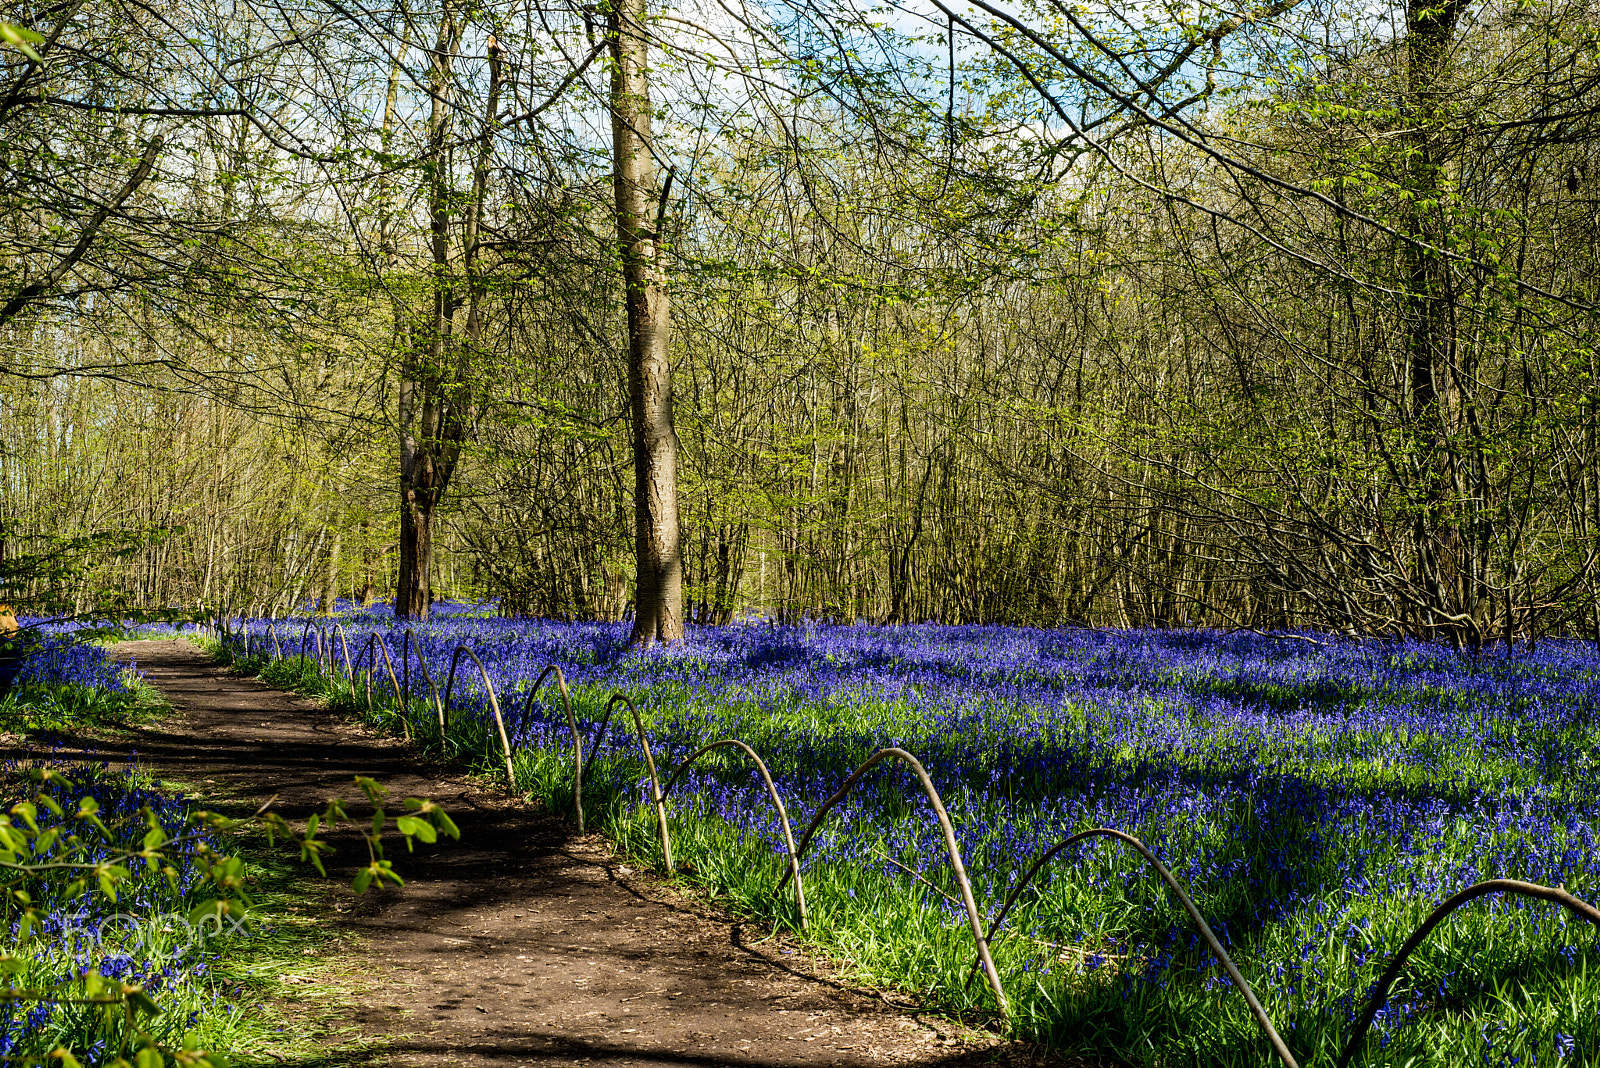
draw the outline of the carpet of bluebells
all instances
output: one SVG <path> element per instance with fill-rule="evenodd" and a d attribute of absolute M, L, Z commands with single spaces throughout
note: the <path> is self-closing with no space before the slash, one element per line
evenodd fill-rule
<path fill-rule="evenodd" d="M 36 637 L 35 642 L 17 662 L 13 685 L 70 685 L 117 694 L 130 692 L 129 673 L 99 646 L 73 641 L 68 628 L 54 627 Z M 24 618 L 20 622 L 26 625 L 34 621 Z"/>
<path fill-rule="evenodd" d="M 31 627 L 24 635 L 0 643 L 0 731 L 70 731 L 83 724 L 96 724 L 123 719 L 137 706 L 136 672 L 125 670 L 99 646 L 75 640 L 68 625 Z M 38 622 L 23 618 L 24 626 Z"/>
<path fill-rule="evenodd" d="M 58 872 L 29 878 L 13 887 L 26 890 L 36 913 L 29 940 L 19 944 L 20 910 L 14 900 L 0 907 L 0 919 L 7 931 L 6 947 L 19 963 L 6 977 L 14 988 L 57 994 L 61 997 L 0 1002 L 0 1058 L 20 1059 L 43 1056 L 60 1045 L 69 1046 L 86 1066 L 114 1058 L 125 1027 L 121 1012 L 67 1001 L 82 990 L 76 980 L 90 970 L 111 979 L 142 986 L 166 1011 L 157 1031 L 180 1037 L 217 998 L 208 975 L 216 955 L 183 919 L 193 900 L 197 875 L 183 860 L 193 842 L 176 850 L 172 858 L 180 871 L 176 882 L 136 867 L 112 900 L 93 890 L 67 894 L 68 876 Z M 141 784 L 136 768 L 54 764 L 72 782 L 46 788 L 66 813 L 63 819 L 40 803 L 37 822 L 42 833 L 58 828 L 94 844 L 74 862 L 112 862 L 128 849 L 136 849 L 148 828 L 143 812 L 147 806 L 173 838 L 189 831 L 185 803 Z M 33 799 L 35 787 L 24 779 L 25 768 L 41 766 L 38 758 L 0 763 L 0 799 L 8 811 L 18 800 Z M 73 817 L 82 798 L 93 799 L 114 840 L 103 841 Z"/>
<path fill-rule="evenodd" d="M 65 1045 L 87 1066 L 114 1059 L 127 1035 L 122 1009 L 73 1003 L 82 993 L 81 977 L 91 971 L 118 982 L 140 985 L 165 1012 L 154 1023 L 154 1032 L 177 1039 L 208 1013 L 228 1016 L 210 976 L 217 953 L 183 918 L 196 899 L 197 872 L 186 860 L 196 844 L 185 801 L 149 787 L 137 766 L 62 762 L 55 757 L 48 736 L 0 761 L 0 809 L 22 826 L 12 806 L 24 801 L 35 804 L 39 834 L 77 835 L 87 848 L 66 858 L 55 851 L 36 859 L 105 864 L 140 846 L 147 831 L 146 808 L 170 837 L 190 836 L 170 854 L 175 879 L 135 864 L 110 898 L 94 889 L 69 892 L 70 872 L 59 870 L 5 875 L 0 924 L 5 929 L 6 987 L 59 996 L 0 1001 L 0 1060 L 23 1062 Z M 67 627 L 31 633 L 26 651 L 0 704 L 0 726 L 62 730 L 103 712 L 125 708 L 134 696 L 133 673 L 99 646 L 73 641 Z M 85 797 L 96 804 L 110 841 L 76 818 L 78 806 Z M 29 780 L 29 771 L 50 767 L 68 778 L 42 786 Z M 28 939 L 21 941 L 23 901 L 15 892 L 25 893 L 34 914 Z M 64 811 L 57 816 L 40 796 L 41 790 Z"/>
<path fill-rule="evenodd" d="M 412 628 L 418 652 L 443 691 L 455 647 L 470 645 L 485 662 L 511 722 L 520 787 L 570 808 L 571 739 L 552 689 L 527 706 L 520 695 L 548 663 L 563 667 L 582 723 L 592 732 L 609 693 L 622 689 L 640 705 L 657 762 L 669 767 L 703 742 L 739 737 L 764 756 L 798 827 L 874 749 L 898 745 L 922 758 L 950 809 L 981 908 L 991 915 L 1032 858 L 1069 833 L 1100 825 L 1142 838 L 1191 891 L 1303 1063 L 1330 1063 L 1387 958 L 1438 901 L 1478 880 L 1502 876 L 1567 887 L 1589 902 L 1600 900 L 1600 658 L 1591 645 L 1562 641 L 1471 653 L 1428 644 L 1197 632 L 1054 630 L 969 626 L 734 626 L 695 629 L 683 646 L 629 653 L 622 625 L 502 620 L 460 605 Z M 1068 1049 L 1111 1051 L 1138 1064 L 1263 1064 L 1269 1055 L 1240 998 L 1163 889 L 1131 854 L 1102 841 L 1060 858 L 1024 896 L 994 945 L 1020 1029 Z M 1594 929 L 1548 904 L 1492 898 L 1457 913 L 1412 960 L 1356 1064 L 1579 1064 L 1600 1058 L 1600 965 Z M 898 984 L 950 1009 L 980 1013 L 994 1004 L 980 982 L 964 986 L 971 950 L 937 829 L 911 776 L 885 765 L 830 818 L 805 864 L 815 937 L 849 960 L 862 978 Z M 792 904 L 771 892 L 782 867 L 782 836 L 759 779 L 737 754 L 721 749 L 674 792 L 675 850 L 703 884 L 776 923 L 793 922 Z M 585 802 L 630 849 L 651 853 L 637 744 L 618 721 L 611 729 Z M 382 611 L 346 608 L 339 619 L 353 662 L 368 664 L 376 632 L 411 683 L 410 730 L 426 743 L 432 713 L 420 669 L 401 660 L 405 628 Z M 460 660 L 449 736 L 434 742 L 494 759 L 487 704 L 470 659 Z M 245 624 L 253 654 L 299 653 L 304 622 Z M 380 654 L 378 698 L 389 691 Z"/>
<path fill-rule="evenodd" d="M 142 847 L 149 826 L 146 810 L 174 841 L 164 853 L 171 874 L 134 861 L 114 884 L 114 895 L 70 888 L 71 871 L 0 872 L 0 986 L 27 994 L 21 998 L 0 998 L 0 1063 L 55 1063 L 50 1051 L 66 1047 L 85 1066 L 106 1064 L 128 1055 L 127 1043 L 139 1033 L 173 1047 L 190 1038 L 204 1048 L 242 1051 L 278 1045 L 283 1036 L 268 1030 L 277 1018 L 240 997 L 275 988 L 273 973 L 304 966 L 293 936 L 280 930 L 281 916 L 243 928 L 214 920 L 190 922 L 190 911 L 216 893 L 201 882 L 192 858 L 200 842 L 212 848 L 227 845 L 189 821 L 190 804 L 169 790 L 155 788 L 139 765 L 61 759 L 60 746 L 79 749 L 84 727 L 122 727 L 148 716 L 135 666 L 119 663 L 100 645 L 76 640 L 71 626 L 43 626 L 26 635 L 25 656 L 0 698 L 0 731 L 8 734 L 0 766 L 0 811 L 20 827 L 19 801 L 34 803 L 39 835 L 75 835 L 84 848 L 67 857 L 60 838 L 50 855 L 76 863 L 106 863 Z M 140 986 L 161 1013 L 141 1016 L 131 1029 L 122 1005 L 84 1005 L 85 977 L 93 973 L 114 983 Z M 93 801 L 110 840 L 75 815 L 85 798 Z M 41 787 L 29 777 L 44 767 L 68 776 Z M 34 910 L 27 939 L 21 939 L 24 906 Z M 58 816 L 39 795 L 41 790 L 64 811 Z"/>

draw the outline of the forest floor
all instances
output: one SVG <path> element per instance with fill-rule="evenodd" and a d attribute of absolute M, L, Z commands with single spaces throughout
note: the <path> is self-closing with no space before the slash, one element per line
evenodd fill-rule
<path fill-rule="evenodd" d="M 598 835 L 578 836 L 570 826 L 453 769 L 431 765 L 402 743 L 379 737 L 310 701 L 233 674 L 185 641 L 141 641 L 117 647 L 172 704 L 173 716 L 91 744 L 113 762 L 133 754 L 157 776 L 210 807 L 253 805 L 276 795 L 275 808 L 290 819 L 303 818 L 333 798 L 359 799 L 352 777 L 367 774 L 388 786 L 392 801 L 419 795 L 441 803 L 461 828 L 462 837 L 407 854 L 397 841 L 388 854 L 407 881 L 404 889 L 352 894 L 349 879 L 367 857 L 359 834 L 336 833 L 326 892 L 308 895 L 307 910 L 327 913 L 339 936 L 327 958 L 309 961 L 305 976 L 287 976 L 281 1009 L 294 1028 L 319 1028 L 323 1053 L 282 1063 L 309 1065 L 436 1066 L 571 1065 L 666 1066 L 729 1065 L 792 1068 L 910 1065 L 948 1068 L 1041 1063 L 1042 1050 L 890 1005 L 884 995 L 850 987 L 827 960 L 721 913 L 702 899 L 633 869 Z"/>

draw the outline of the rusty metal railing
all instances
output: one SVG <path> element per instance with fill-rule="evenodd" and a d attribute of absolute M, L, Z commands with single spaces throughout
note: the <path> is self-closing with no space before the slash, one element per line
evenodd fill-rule
<path fill-rule="evenodd" d="M 1211 953 L 1217 957 L 1229 977 L 1239 989 L 1251 1013 L 1278 1057 L 1288 1068 L 1299 1068 L 1295 1060 L 1251 988 L 1183 887 L 1147 846 L 1135 837 L 1111 828 L 1095 828 L 1072 835 L 1045 851 L 1011 889 L 979 945 L 987 945 L 999 930 L 1006 916 L 1024 889 L 1049 861 L 1074 844 L 1097 837 L 1109 838 L 1128 845 L 1156 870 L 1157 874 L 1178 899 L 1183 908 L 1195 925 Z M 966 985 L 970 983 L 982 959 L 981 953 L 969 970 Z"/>
<path fill-rule="evenodd" d="M 406 694 L 410 694 L 410 676 L 409 672 L 410 658 L 414 650 L 424 681 L 427 683 L 442 736 L 446 728 L 446 713 L 438 691 L 419 645 L 415 640 L 411 629 L 407 628 L 405 632 L 402 660 L 405 677 Z"/>
<path fill-rule="evenodd" d="M 367 667 L 363 674 L 366 710 L 369 716 L 374 714 L 372 678 L 375 671 L 376 649 L 382 650 L 395 701 L 400 710 L 400 716 L 404 738 L 408 743 L 412 737 L 409 717 L 405 711 L 408 700 L 401 688 L 386 641 L 378 631 L 370 632 L 366 645 L 355 661 L 358 666 L 365 660 Z"/>
<path fill-rule="evenodd" d="M 353 686 L 354 674 L 349 653 L 349 648 L 345 630 L 341 624 L 336 622 L 331 625 L 334 632 L 338 637 L 345 667 L 345 677 Z M 332 645 L 332 639 L 329 638 L 329 661 L 331 667 L 333 654 Z"/>
<path fill-rule="evenodd" d="M 1374 987 L 1360 1021 L 1353 1030 L 1334 1068 L 1347 1068 L 1366 1036 L 1406 961 L 1436 927 L 1452 912 L 1475 899 L 1489 894 L 1504 893 L 1553 902 L 1600 928 L 1600 910 L 1570 894 L 1564 886 L 1548 887 L 1518 880 L 1496 879 L 1479 882 L 1458 892 L 1439 904 L 1425 920 L 1406 940 Z M 1289 1068 L 1297 1068 L 1291 1060 L 1286 1062 Z"/>
<path fill-rule="evenodd" d="M 315 649 L 317 656 L 316 662 L 319 669 L 321 668 L 323 659 L 323 651 L 322 630 L 315 619 L 307 619 L 303 628 L 298 653 L 299 658 L 303 661 L 305 657 L 305 652 L 307 637 L 312 633 L 316 633 L 316 642 Z"/>
<path fill-rule="evenodd" d="M 933 808 L 944 842 L 978 954 L 1003 1017 L 1009 1017 L 1009 1006 L 1000 977 L 992 959 L 974 896 L 951 821 L 940 796 L 925 768 L 917 758 L 905 750 L 892 747 L 878 750 L 853 772 L 839 789 L 821 805 L 802 837 L 796 857 L 803 855 L 828 812 L 845 799 L 863 777 L 877 764 L 892 757 L 910 767 Z M 777 889 L 781 890 L 790 873 L 786 872 L 779 880 Z"/>

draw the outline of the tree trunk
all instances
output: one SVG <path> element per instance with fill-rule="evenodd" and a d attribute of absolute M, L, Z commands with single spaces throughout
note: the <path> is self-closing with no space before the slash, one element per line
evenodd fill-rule
<path fill-rule="evenodd" d="M 329 544 L 326 561 L 325 581 L 319 607 L 320 613 L 325 616 L 332 616 L 335 612 L 339 588 L 338 582 L 342 544 L 342 530 L 335 529 Z"/>
<path fill-rule="evenodd" d="M 361 525 L 362 537 L 363 571 L 363 583 L 360 606 L 364 609 L 370 608 L 376 601 L 375 577 L 376 551 L 371 541 L 371 527 L 370 520 L 363 520 Z"/>
<path fill-rule="evenodd" d="M 1448 104 L 1443 91 L 1444 72 L 1462 1 L 1407 0 L 1407 57 L 1408 149 L 1405 178 L 1411 195 L 1406 221 L 1406 339 L 1409 403 L 1418 505 L 1412 524 L 1417 578 L 1422 593 L 1421 625 L 1441 629 L 1455 641 L 1463 637 L 1460 619 L 1458 512 L 1452 501 L 1450 369 L 1455 357 L 1455 336 L 1449 263 L 1430 247 L 1448 244 L 1441 206 L 1448 149 L 1441 143 Z"/>
<path fill-rule="evenodd" d="M 394 605 L 396 618 L 426 619 L 431 604 L 432 526 L 435 510 L 447 486 L 473 413 L 467 395 L 470 352 L 454 338 L 454 319 L 461 302 L 450 281 L 450 225 L 452 202 L 448 138 L 453 108 L 452 73 L 460 28 L 449 5 L 443 9 L 430 74 L 429 160 L 426 171 L 433 281 L 428 322 L 407 339 L 399 389 L 401 503 L 398 579 Z"/>
<path fill-rule="evenodd" d="M 432 509 L 423 505 L 414 491 L 403 495 L 400 518 L 399 569 L 394 606 L 396 618 L 425 620 L 432 600 L 431 579 L 432 551 Z"/>
<path fill-rule="evenodd" d="M 644 0 L 617 0 L 608 12 L 608 31 L 614 64 L 611 91 L 615 205 L 629 329 L 629 386 L 635 480 L 636 614 L 630 644 L 637 646 L 683 639 L 682 562 L 677 495 L 678 442 L 674 426 L 669 358 L 669 304 L 657 224 L 647 57 L 648 47 Z"/>

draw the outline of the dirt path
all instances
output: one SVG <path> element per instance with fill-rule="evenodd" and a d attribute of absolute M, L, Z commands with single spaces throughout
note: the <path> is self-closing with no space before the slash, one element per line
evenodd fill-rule
<path fill-rule="evenodd" d="M 403 892 L 352 897 L 346 876 L 335 906 L 368 946 L 373 964 L 349 1021 L 369 1036 L 388 1036 L 379 1050 L 337 1058 L 338 1063 L 404 1066 L 466 1065 L 768 1066 L 965 1065 L 1033 1059 L 1028 1048 L 953 1037 L 940 1021 L 891 1009 L 880 1000 L 832 983 L 805 958 L 630 870 L 598 836 L 578 837 L 565 825 L 420 761 L 407 747 L 378 738 L 315 705 L 213 665 L 187 641 L 129 642 L 118 647 L 170 700 L 178 715 L 100 751 L 110 755 L 131 750 L 161 775 L 243 800 L 279 795 L 278 808 L 290 817 L 306 814 L 332 796 L 351 797 L 353 774 L 369 774 L 389 785 L 393 796 L 426 795 L 444 804 L 463 831 L 463 841 L 409 855 L 399 848 L 389 853 L 409 883 Z"/>

